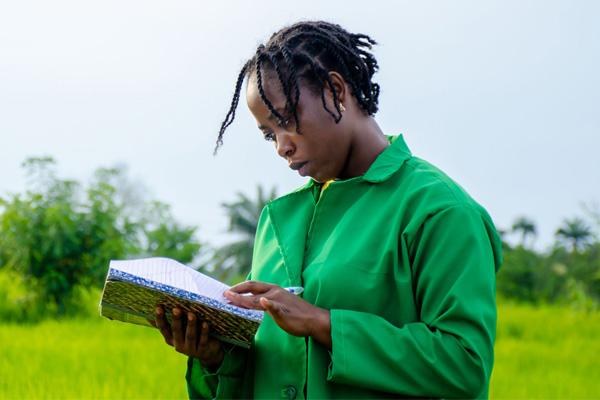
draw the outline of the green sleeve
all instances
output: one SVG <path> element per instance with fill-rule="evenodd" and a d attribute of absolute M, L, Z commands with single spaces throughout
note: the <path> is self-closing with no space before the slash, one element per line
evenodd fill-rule
<path fill-rule="evenodd" d="M 222 363 L 216 371 L 211 372 L 201 364 L 198 358 L 188 357 L 188 362 L 186 376 L 188 394 L 190 399 L 236 398 L 241 398 L 246 397 L 243 392 L 247 386 L 244 381 L 244 376 L 248 355 L 248 349 L 233 345 L 228 344 L 224 344 L 225 355 Z"/>
<path fill-rule="evenodd" d="M 495 283 L 496 260 L 500 260 L 497 235 L 489 218 L 474 207 L 461 205 L 447 208 L 429 217 L 422 225 L 409 247 L 415 299 L 420 320 L 397 327 L 376 314 L 344 310 L 331 310 L 331 329 L 332 341 L 331 360 L 327 380 L 334 382 L 365 387 L 415 397 L 452 397 L 467 398 L 486 397 L 493 361 L 493 348 L 496 324 Z"/>

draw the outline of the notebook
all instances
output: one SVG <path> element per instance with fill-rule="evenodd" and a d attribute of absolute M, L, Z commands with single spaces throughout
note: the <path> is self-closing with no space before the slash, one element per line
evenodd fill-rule
<path fill-rule="evenodd" d="M 172 308 L 178 307 L 186 311 L 194 311 L 199 319 L 209 322 L 211 335 L 225 342 L 249 348 L 264 316 L 264 311 L 246 309 L 231 304 L 222 294 L 229 286 L 219 281 L 169 258 L 154 257 L 134 260 L 116 260 L 110 261 L 109 267 L 99 307 L 100 315 L 110 319 L 141 325 L 152 326 L 147 319 L 155 320 L 155 310 L 158 305 L 163 306 L 167 320 L 172 323 Z"/>

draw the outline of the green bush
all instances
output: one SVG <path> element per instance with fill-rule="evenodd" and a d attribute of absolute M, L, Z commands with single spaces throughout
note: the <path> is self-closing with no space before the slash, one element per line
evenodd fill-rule
<path fill-rule="evenodd" d="M 548 303 L 569 304 L 582 309 L 595 309 L 600 308 L 600 243 L 592 243 L 587 246 L 580 248 L 573 247 L 569 249 L 559 244 L 556 245 L 547 252 L 536 252 L 520 245 L 514 248 L 504 248 L 504 264 L 497 276 L 497 290 L 502 297 L 533 303 Z"/>
<path fill-rule="evenodd" d="M 45 303 L 39 301 L 36 291 L 28 289 L 25 284 L 21 275 L 6 268 L 0 268 L 0 320 L 4 322 L 30 322 L 39 320 L 49 311 Z"/>
<path fill-rule="evenodd" d="M 43 313 L 65 315 L 69 312 L 77 314 L 77 302 L 81 296 L 86 296 L 84 288 L 101 288 L 105 278 L 110 260 L 158 255 L 172 257 L 189 264 L 200 253 L 201 245 L 194 237 L 196 228 L 183 226 L 175 221 L 167 205 L 140 197 L 136 200 L 122 170 L 118 168 L 97 170 L 91 183 L 85 188 L 78 182 L 58 178 L 54 170 L 54 159 L 46 158 L 29 158 L 23 165 L 30 180 L 29 190 L 0 200 L 0 265 L 18 275 L 29 293 L 36 294 L 5 295 L 4 304 L 0 304 L 13 319 L 33 319 L 25 309 L 37 310 L 33 303 L 39 303 Z M 19 307 L 24 309 L 20 317 L 17 311 Z"/>
<path fill-rule="evenodd" d="M 71 295 L 64 303 L 64 311 L 61 315 L 56 304 L 43 301 L 40 296 L 40 290 L 31 284 L 26 284 L 21 274 L 6 268 L 0 268 L 0 320 L 4 323 L 36 323 L 46 319 L 69 318 L 92 318 L 98 316 L 98 306 L 101 295 L 101 289 L 79 285 L 74 287 Z"/>

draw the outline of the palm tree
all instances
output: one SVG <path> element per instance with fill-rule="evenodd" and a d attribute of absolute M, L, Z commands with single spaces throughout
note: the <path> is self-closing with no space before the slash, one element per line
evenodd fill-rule
<path fill-rule="evenodd" d="M 257 199 L 253 199 L 240 192 L 237 193 L 237 200 L 229 203 L 221 203 L 225 209 L 229 219 L 229 224 L 228 231 L 238 237 L 238 239 L 215 250 L 210 263 L 215 270 L 215 274 L 220 279 L 224 281 L 237 280 L 246 276 L 250 270 L 252 261 L 252 255 L 256 231 L 260 215 L 266 203 L 276 197 L 276 188 L 271 189 L 267 194 L 261 185 L 257 185 Z"/>
<path fill-rule="evenodd" d="M 581 218 L 575 217 L 575 218 L 563 221 L 563 226 L 556 231 L 556 236 L 570 242 L 572 247 L 572 251 L 575 252 L 589 241 L 592 235 L 592 232 L 590 228 Z"/>
<path fill-rule="evenodd" d="M 521 231 L 521 244 L 524 248 L 527 237 L 530 235 L 535 238 L 537 233 L 535 223 L 531 220 L 526 217 L 519 217 L 514 223 L 512 227 L 512 231 L 515 232 Z"/>

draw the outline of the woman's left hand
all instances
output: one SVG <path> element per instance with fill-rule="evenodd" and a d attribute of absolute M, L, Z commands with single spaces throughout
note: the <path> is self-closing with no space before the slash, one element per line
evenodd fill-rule
<path fill-rule="evenodd" d="M 329 311 L 315 306 L 277 285 L 256 281 L 246 281 L 232 287 L 224 292 L 224 296 L 233 304 L 241 307 L 266 311 L 282 329 L 294 336 L 312 336 L 323 344 L 331 346 L 330 321 Z"/>

